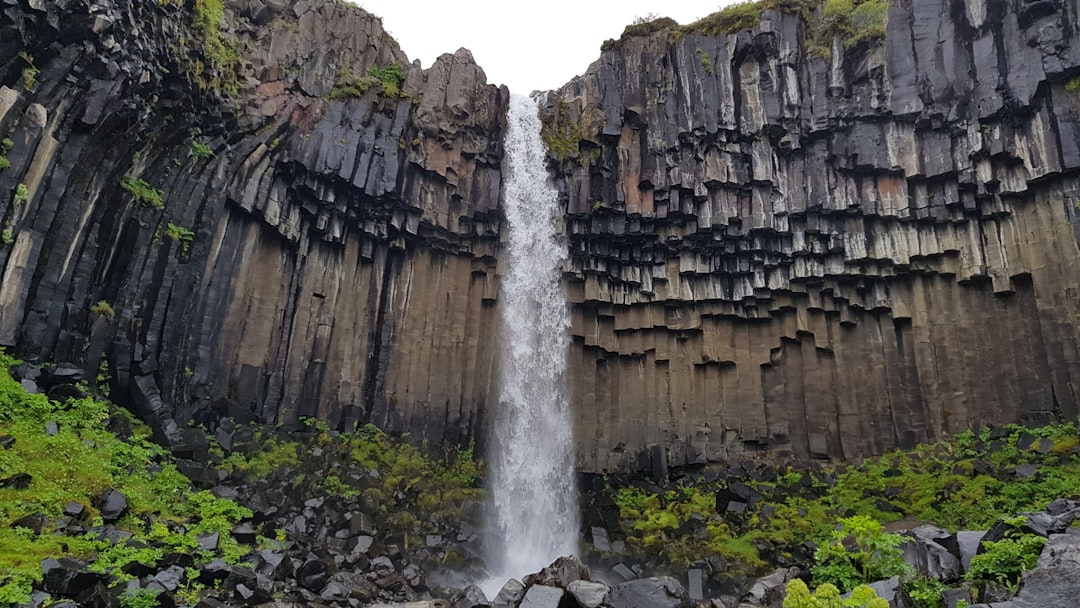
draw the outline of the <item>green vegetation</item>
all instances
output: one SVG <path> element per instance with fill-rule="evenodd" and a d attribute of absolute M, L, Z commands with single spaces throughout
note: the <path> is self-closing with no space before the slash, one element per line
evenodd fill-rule
<path fill-rule="evenodd" d="M 969 570 L 966 575 L 967 580 L 974 582 L 993 582 L 1006 586 L 1015 591 L 1018 587 L 1022 571 L 1034 569 L 1047 539 L 1037 535 L 1021 532 L 1020 527 L 1024 522 L 1023 516 L 1005 520 L 1011 527 L 1003 539 L 996 541 L 986 541 L 982 543 L 984 550 L 972 558 Z"/>
<path fill-rule="evenodd" d="M 13 438 L 13 445 L 0 451 L 0 470 L 4 476 L 27 475 L 27 483 L 0 487 L 0 604 L 27 602 L 33 582 L 41 577 L 40 559 L 64 555 L 86 558 L 97 555 L 91 567 L 125 581 L 124 566 L 136 560 L 153 565 L 166 552 L 190 553 L 200 562 L 220 558 L 236 564 L 250 552 L 228 533 L 233 525 L 251 516 L 251 511 L 204 491 L 195 491 L 188 479 L 179 473 L 167 452 L 149 440 L 150 430 L 121 409 L 91 398 L 56 403 L 41 394 L 28 394 L 6 371 L 17 362 L 0 352 L 0 435 Z M 56 526 L 68 502 L 81 504 L 91 525 L 102 525 L 100 514 L 94 505 L 109 487 L 121 491 L 128 501 L 128 509 L 115 525 L 134 534 L 127 542 L 110 543 L 93 532 L 66 534 Z M 202 550 L 196 539 L 200 533 L 221 532 L 218 550 Z M 12 526 L 17 520 L 40 513 L 46 518 L 41 530 Z M 132 435 L 123 438 L 108 430 L 113 426 L 134 428 Z M 50 423 L 55 423 L 55 434 L 49 432 Z"/>
<path fill-rule="evenodd" d="M 145 181 L 140 178 L 129 175 L 122 178 L 120 184 L 122 188 L 132 194 L 135 201 L 143 205 L 156 209 L 161 209 L 164 207 L 163 196 L 163 191 L 154 188 Z"/>
<path fill-rule="evenodd" d="M 554 113 L 542 115 L 542 122 L 541 137 L 548 149 L 550 154 L 559 162 L 580 156 L 580 143 L 582 135 L 581 125 L 570 117 L 565 103 L 561 99 L 556 102 Z"/>
<path fill-rule="evenodd" d="M 195 140 L 191 140 L 190 145 L 190 149 L 191 155 L 197 159 L 207 159 L 213 157 L 214 153 L 210 147 L 210 146 L 199 142 Z"/>
<path fill-rule="evenodd" d="M 711 59 L 708 53 L 699 48 L 696 51 L 699 56 L 702 66 L 708 75 L 713 75 L 713 67 Z"/>
<path fill-rule="evenodd" d="M 619 40 L 607 40 L 602 46 L 603 50 L 615 48 L 630 37 L 647 35 L 659 31 L 668 31 L 676 39 L 688 34 L 711 36 L 724 36 L 755 27 L 759 24 L 763 11 L 770 10 L 799 16 L 808 27 L 807 43 L 811 51 L 818 55 L 829 56 L 834 38 L 840 38 L 845 49 L 852 49 L 863 44 L 870 46 L 880 43 L 885 38 L 885 20 L 889 5 L 887 0 L 756 0 L 730 5 L 691 24 L 682 27 L 670 19 L 653 19 L 643 22 L 637 21 L 626 27 Z M 816 17 L 820 9 L 820 18 Z"/>
<path fill-rule="evenodd" d="M 1075 92 L 1080 91 L 1080 77 L 1075 77 L 1066 82 L 1064 86 L 1065 90 L 1069 92 Z"/>
<path fill-rule="evenodd" d="M 12 230 L 9 228 L 5 228 L 0 236 L 0 241 L 6 245 L 10 245 L 14 240 L 14 236 Z"/>
<path fill-rule="evenodd" d="M 30 197 L 30 194 L 27 186 L 23 183 L 19 183 L 15 189 L 14 196 L 12 201 L 13 205 L 18 206 L 28 201 Z"/>
<path fill-rule="evenodd" d="M 110 303 L 104 300 L 101 300 L 90 308 L 90 312 L 95 315 L 103 316 L 110 322 L 115 318 L 115 312 Z"/>
<path fill-rule="evenodd" d="M 854 587 L 849 598 L 842 598 L 839 590 L 834 586 L 828 583 L 822 584 L 812 594 L 806 584 L 801 579 L 793 579 L 787 584 L 785 597 L 783 603 L 783 608 L 888 608 L 888 601 L 879 597 L 873 589 L 865 585 Z"/>
<path fill-rule="evenodd" d="M 999 519 L 1042 508 L 1058 497 L 1080 498 L 1080 441 L 1075 424 L 1067 423 L 1032 429 L 1015 425 L 962 433 L 950 439 L 865 460 L 862 464 L 821 466 L 808 471 L 776 466 L 774 478 L 744 483 L 760 500 L 747 504 L 744 512 L 729 513 L 715 505 L 715 494 L 726 488 L 724 483 L 689 477 L 659 493 L 635 487 L 610 488 L 623 521 L 627 553 L 642 560 L 662 560 L 673 572 L 706 555 L 722 555 L 732 576 L 752 577 L 762 574 L 768 559 L 795 559 L 805 541 L 817 543 L 815 583 L 829 582 L 847 589 L 870 578 L 900 573 L 895 556 L 897 536 L 882 533 L 881 524 L 906 518 L 930 522 L 949 529 L 988 529 Z M 1035 464 L 1036 474 L 1018 478 L 1014 471 L 1017 464 Z"/>
<path fill-rule="evenodd" d="M 868 583 L 898 575 L 912 574 L 911 568 L 904 562 L 901 546 L 905 539 L 902 535 L 885 533 L 881 523 L 862 514 L 840 519 L 828 542 L 819 546 L 815 553 L 815 564 L 812 570 L 815 585 L 832 584 L 843 590 L 852 590 L 861 584 Z"/>
<path fill-rule="evenodd" d="M 223 35 L 222 30 L 225 15 L 224 0 L 193 0 L 194 13 L 192 17 L 192 31 L 194 35 L 191 39 L 181 38 L 180 43 L 184 58 L 182 67 L 191 81 L 204 91 L 213 91 L 226 95 L 234 96 L 238 93 L 240 82 L 237 73 L 239 58 L 237 40 Z M 189 4 L 181 0 L 157 0 L 161 4 L 171 4 L 183 7 Z"/>
<path fill-rule="evenodd" d="M 422 546 L 424 535 L 439 533 L 442 522 L 466 519 L 466 506 L 482 499 L 482 492 L 477 486 L 479 467 L 471 449 L 433 454 L 424 448 L 392 437 L 373 425 L 364 425 L 351 432 L 342 433 L 330 431 L 323 422 L 308 418 L 309 435 L 301 441 L 286 441 L 264 432 L 258 433 L 250 446 L 227 455 L 219 451 L 215 452 L 221 467 L 240 477 L 253 480 L 277 476 L 289 479 L 299 496 L 333 496 L 369 507 L 378 528 L 394 530 L 405 547 Z"/>
<path fill-rule="evenodd" d="M 388 97 L 409 97 L 401 88 L 406 76 L 401 65 L 395 63 L 385 66 L 372 66 L 368 76 L 360 77 L 353 77 L 350 67 L 346 66 L 339 72 L 333 89 L 330 95 L 330 99 L 342 99 L 360 97 L 376 86 L 380 86 L 381 93 Z"/>
<path fill-rule="evenodd" d="M 5 155 L 14 147 L 14 143 L 10 138 L 5 138 L 0 141 L 0 170 L 10 169 L 11 165 L 10 161 Z"/>
<path fill-rule="evenodd" d="M 36 78 L 40 71 L 34 64 L 34 57 L 24 51 L 20 51 L 18 56 L 28 64 L 22 71 L 23 86 L 26 91 L 32 92 L 36 86 Z"/>
<path fill-rule="evenodd" d="M 181 226 L 171 223 L 167 224 L 165 235 L 170 239 L 180 244 L 181 249 L 184 253 L 188 253 L 194 237 L 193 231 Z"/>

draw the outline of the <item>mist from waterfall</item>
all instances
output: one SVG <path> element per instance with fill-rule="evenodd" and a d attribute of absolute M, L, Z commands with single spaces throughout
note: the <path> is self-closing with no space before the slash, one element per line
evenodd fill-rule
<path fill-rule="evenodd" d="M 549 182 L 536 101 L 516 94 L 511 97 L 505 141 L 503 203 L 506 222 L 505 274 L 502 278 L 499 299 L 501 311 L 499 398 L 488 451 L 490 500 L 486 560 L 492 579 L 483 586 L 491 598 L 506 580 L 538 571 L 560 556 L 576 553 L 579 531 L 574 466 L 572 419 L 566 389 L 566 363 L 569 344 L 569 310 L 559 281 L 566 248 L 561 236 L 557 192 Z"/>

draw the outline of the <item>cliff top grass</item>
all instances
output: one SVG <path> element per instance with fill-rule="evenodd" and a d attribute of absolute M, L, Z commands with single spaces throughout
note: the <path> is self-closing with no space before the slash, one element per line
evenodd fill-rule
<path fill-rule="evenodd" d="M 762 14 L 768 10 L 799 16 L 807 26 L 806 41 L 808 49 L 815 54 L 829 56 L 833 39 L 839 39 L 846 50 L 865 44 L 872 46 L 885 39 L 885 19 L 889 4 L 887 0 L 756 0 L 731 5 L 688 25 L 680 25 L 670 18 L 650 16 L 640 18 L 626 27 L 618 40 L 610 39 L 603 43 L 602 50 L 617 48 L 631 38 L 666 31 L 677 39 L 686 34 L 709 36 L 723 36 L 754 28 L 760 23 Z"/>

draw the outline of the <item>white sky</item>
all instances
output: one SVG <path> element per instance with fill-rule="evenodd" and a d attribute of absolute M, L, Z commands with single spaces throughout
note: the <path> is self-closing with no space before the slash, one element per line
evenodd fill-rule
<path fill-rule="evenodd" d="M 555 89 L 586 70 L 599 57 L 601 43 L 607 38 L 618 38 L 624 27 L 636 17 L 654 13 L 687 24 L 718 10 L 733 0 L 562 0 L 524 1 L 502 0 L 352 0 L 370 12 L 383 18 L 384 27 L 391 33 L 411 60 L 420 59 L 424 68 L 429 67 L 437 56 L 465 47 L 470 50 L 491 84 L 506 84 L 514 93 L 525 94 L 537 89 Z"/>

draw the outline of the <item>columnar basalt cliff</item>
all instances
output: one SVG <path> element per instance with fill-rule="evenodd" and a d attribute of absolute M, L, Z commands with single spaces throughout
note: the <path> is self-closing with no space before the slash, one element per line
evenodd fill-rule
<path fill-rule="evenodd" d="M 227 42 L 238 56 L 239 82 L 230 82 L 224 63 L 231 49 L 211 58 L 208 44 L 190 44 L 207 3 L 89 0 L 44 1 L 7 2 L 0 18 L 0 131 L 13 142 L 9 168 L 0 172 L 5 243 L 0 248 L 0 341 L 25 357 L 80 363 L 90 379 L 106 359 L 118 393 L 167 430 L 171 422 L 230 415 L 287 425 L 313 415 L 345 428 L 364 421 L 438 442 L 467 442 L 475 433 L 491 391 L 501 142 L 508 91 L 489 85 L 467 50 L 443 56 L 427 71 L 410 64 L 377 19 L 356 7 L 331 0 L 280 1 L 236 0 L 224 4 L 226 31 L 201 33 Z M 25 184 L 26 200 L 11 200 L 19 184 Z"/>
<path fill-rule="evenodd" d="M 676 463 L 699 463 L 752 456 L 858 457 L 993 421 L 1036 421 L 1077 415 L 1080 263 L 1076 236 L 1080 230 L 1080 4 L 1074 2 L 900 1 L 888 8 L 886 41 L 847 48 L 837 40 L 830 54 L 811 53 L 807 24 L 794 16 L 766 10 L 758 27 L 718 38 L 660 23 L 655 32 L 611 42 L 590 70 L 548 98 L 546 115 L 566 203 L 571 259 L 565 272 L 574 314 L 572 363 L 581 467 L 596 470 L 625 468 L 650 445 L 662 446 Z"/>
<path fill-rule="evenodd" d="M 747 457 L 856 457 L 985 423 L 1077 416 L 1080 345 L 1080 1 L 916 1 L 891 5 L 885 41 L 811 52 L 805 19 L 768 10 L 754 28 L 716 36 L 666 23 L 605 46 L 596 65 L 544 101 L 553 164 L 564 200 L 570 256 L 564 274 L 574 317 L 570 371 L 581 470 L 635 469 L 661 453 L 678 465 Z M 115 393 L 160 425 L 230 416 L 287 425 L 313 415 L 341 428 L 368 421 L 436 444 L 479 440 L 494 403 L 502 149 L 508 90 L 490 85 L 467 51 L 443 56 L 427 71 L 409 62 L 375 17 L 335 0 L 226 0 L 221 32 L 203 3 L 163 0 L 8 0 L 0 10 L 0 138 L 11 139 L 10 168 L 0 169 L 0 343 L 25 358 L 75 362 L 91 378 L 106 360 Z"/>

